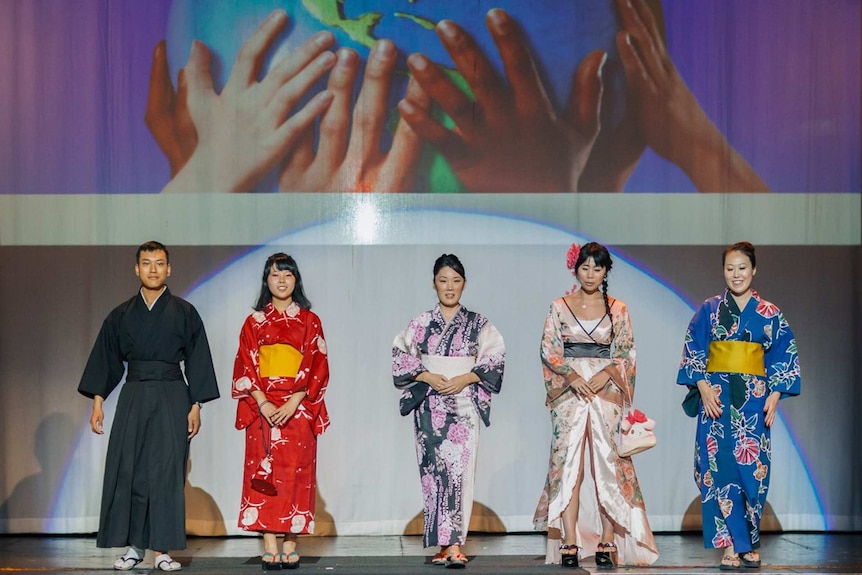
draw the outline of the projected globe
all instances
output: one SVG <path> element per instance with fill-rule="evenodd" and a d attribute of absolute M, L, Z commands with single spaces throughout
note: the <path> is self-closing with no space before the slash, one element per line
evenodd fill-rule
<path fill-rule="evenodd" d="M 276 42 L 268 57 L 265 70 L 275 61 L 294 50 L 317 32 L 325 29 L 335 33 L 338 46 L 355 49 L 364 60 L 377 39 L 390 38 L 399 49 L 399 69 L 390 98 L 392 110 L 406 88 L 405 57 L 419 51 L 454 72 L 453 64 L 434 31 L 435 24 L 444 18 L 456 21 L 472 35 L 502 74 L 502 63 L 485 24 L 485 12 L 495 7 L 506 9 L 519 23 L 533 51 L 550 97 L 559 109 L 563 109 L 570 93 L 573 73 L 584 56 L 596 49 L 608 50 L 609 58 L 603 72 L 605 87 L 604 126 L 611 126 L 621 115 L 623 76 L 614 45 L 614 37 L 618 27 L 613 0 L 547 0 L 527 2 L 520 0 L 396 0 L 262 0 L 212 3 L 206 0 L 182 0 L 172 3 L 167 30 L 168 55 L 173 79 L 186 62 L 191 42 L 195 38 L 206 44 L 213 54 L 213 77 L 216 90 L 220 90 L 226 81 L 235 58 L 244 40 L 249 37 L 271 11 L 278 8 L 286 10 L 290 17 L 288 29 Z M 425 174 L 419 174 L 432 192 L 445 182 L 450 192 L 452 179 L 446 163 L 429 158 L 425 163 Z"/>

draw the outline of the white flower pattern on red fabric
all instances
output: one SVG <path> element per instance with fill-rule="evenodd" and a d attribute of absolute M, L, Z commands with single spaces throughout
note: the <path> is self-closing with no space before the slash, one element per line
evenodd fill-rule
<path fill-rule="evenodd" d="M 291 520 L 291 524 L 290 528 L 292 533 L 301 533 L 305 527 L 307 522 L 305 516 L 298 514 L 293 516 Z"/>
<path fill-rule="evenodd" d="M 254 524 L 257 520 L 259 515 L 257 507 L 246 507 L 242 512 L 242 524 L 248 526 Z"/>
<path fill-rule="evenodd" d="M 252 384 L 251 380 L 247 377 L 243 376 L 235 381 L 234 386 L 237 391 L 247 391 L 252 388 Z"/>
<path fill-rule="evenodd" d="M 286 315 L 292 318 L 296 317 L 299 313 L 301 308 L 296 302 L 292 302 L 285 311 Z"/>

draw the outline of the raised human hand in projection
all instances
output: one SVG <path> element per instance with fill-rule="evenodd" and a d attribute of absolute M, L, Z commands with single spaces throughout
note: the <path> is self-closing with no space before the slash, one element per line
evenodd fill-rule
<path fill-rule="evenodd" d="M 397 53 L 395 45 L 389 40 L 378 40 L 369 54 L 361 89 L 351 115 L 351 99 L 359 61 L 357 53 L 349 49 L 341 49 L 337 55 L 337 61 L 329 76 L 327 89 L 333 94 L 332 103 L 321 118 L 318 145 L 315 151 L 313 126 L 308 128 L 296 150 L 284 163 L 279 180 L 279 187 L 282 192 L 300 191 L 307 192 L 410 192 L 423 143 L 404 120 L 399 120 L 390 150 L 383 152 L 380 145 L 387 121 L 387 99 L 391 88 Z M 412 79 L 407 87 L 407 97 L 427 107 L 430 100 Z"/>
<path fill-rule="evenodd" d="M 486 24 L 496 44 L 505 68 L 506 79 L 501 79 L 474 40 L 458 25 L 448 20 L 440 21 L 436 28 L 439 37 L 452 58 L 459 74 L 464 78 L 474 98 L 461 89 L 453 78 L 422 54 L 413 54 L 408 59 L 408 66 L 418 83 L 455 123 L 452 131 L 432 118 L 428 107 L 407 95 L 398 105 L 402 116 L 418 135 L 434 144 L 451 165 L 468 192 L 551 192 L 576 191 L 579 178 L 599 130 L 599 110 L 602 91 L 601 70 L 606 58 L 605 52 L 595 51 L 586 56 L 576 71 L 568 111 L 562 115 L 557 114 L 538 75 L 532 54 L 516 23 L 502 9 L 491 9 L 486 16 Z"/>
<path fill-rule="evenodd" d="M 290 152 L 304 132 L 331 103 L 333 95 L 325 89 L 298 110 L 293 111 L 305 93 L 335 64 L 335 55 L 326 50 L 334 43 L 334 36 L 327 31 L 316 34 L 298 50 L 281 60 L 258 82 L 265 55 L 276 36 L 285 27 L 288 17 L 284 11 L 276 9 L 244 44 L 238 55 L 224 88 L 219 95 L 214 92 L 210 70 L 210 53 L 200 41 L 193 42 L 185 71 L 188 93 L 188 109 L 198 136 L 197 146 L 188 161 L 163 191 L 168 192 L 248 192 Z"/>
<path fill-rule="evenodd" d="M 679 74 L 661 37 L 655 18 L 644 0 L 616 0 L 623 28 L 617 35 L 617 45 L 624 67 L 628 86 L 627 107 L 633 107 L 636 113 L 640 132 L 646 144 L 663 157 L 681 168 L 701 192 L 769 192 L 768 187 L 731 145 L 708 117 Z"/>
<path fill-rule="evenodd" d="M 171 80 L 167 58 L 166 43 L 163 39 L 157 45 L 153 54 L 145 121 L 157 144 L 168 160 L 172 179 L 178 173 L 192 155 L 197 144 L 197 132 L 190 116 L 187 103 L 187 86 L 184 69 L 179 72 L 176 92 Z"/>

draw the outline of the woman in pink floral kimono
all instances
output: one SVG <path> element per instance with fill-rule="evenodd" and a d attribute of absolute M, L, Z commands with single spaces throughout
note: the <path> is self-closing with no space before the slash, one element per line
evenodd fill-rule
<path fill-rule="evenodd" d="M 598 568 L 612 568 L 619 564 L 650 565 L 658 558 L 657 547 L 647 519 L 643 500 L 631 459 L 617 455 L 616 438 L 623 415 L 624 398 L 630 404 L 635 382 L 635 348 L 629 315 L 624 302 L 607 296 L 607 275 L 613 265 L 610 254 L 604 246 L 591 241 L 582 247 L 575 245 L 569 250 L 567 264 L 577 279 L 580 288 L 552 303 L 544 328 L 541 351 L 548 406 L 553 426 L 549 473 L 534 519 L 535 528 L 549 531 L 547 563 L 561 563 L 565 567 L 578 567 L 580 559 L 594 554 Z"/>
<path fill-rule="evenodd" d="M 484 316 L 468 310 L 459 303 L 466 281 L 464 267 L 454 254 L 443 254 L 434 264 L 434 286 L 439 300 L 438 305 L 414 318 L 393 342 L 393 377 L 395 386 L 402 390 L 401 415 L 413 414 L 417 456 L 424 501 L 424 523 L 423 542 L 425 547 L 441 546 L 441 550 L 431 561 L 450 568 L 463 568 L 468 560 L 460 550 L 466 540 L 473 503 L 473 487 L 480 422 L 489 425 L 491 394 L 501 391 L 506 349 L 501 334 Z"/>

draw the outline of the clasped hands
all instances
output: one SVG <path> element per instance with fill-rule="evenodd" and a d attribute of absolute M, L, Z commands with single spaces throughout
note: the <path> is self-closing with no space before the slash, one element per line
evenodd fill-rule
<path fill-rule="evenodd" d="M 609 381 L 611 381 L 611 376 L 604 370 L 595 374 L 588 380 L 583 379 L 579 374 L 573 372 L 569 385 L 579 396 L 586 400 L 590 400 L 598 393 L 605 388 Z"/>
<path fill-rule="evenodd" d="M 273 427 L 284 427 L 294 415 L 304 395 L 300 393 L 295 393 L 286 401 L 280 405 L 278 405 L 269 400 L 262 401 L 259 405 L 259 410 L 262 417 Z"/>
<path fill-rule="evenodd" d="M 470 373 L 464 374 L 449 378 L 443 375 L 429 372 L 424 372 L 417 377 L 417 380 L 427 384 L 441 395 L 454 395 L 459 393 L 470 384 L 475 383 L 478 379 L 474 374 Z"/>

